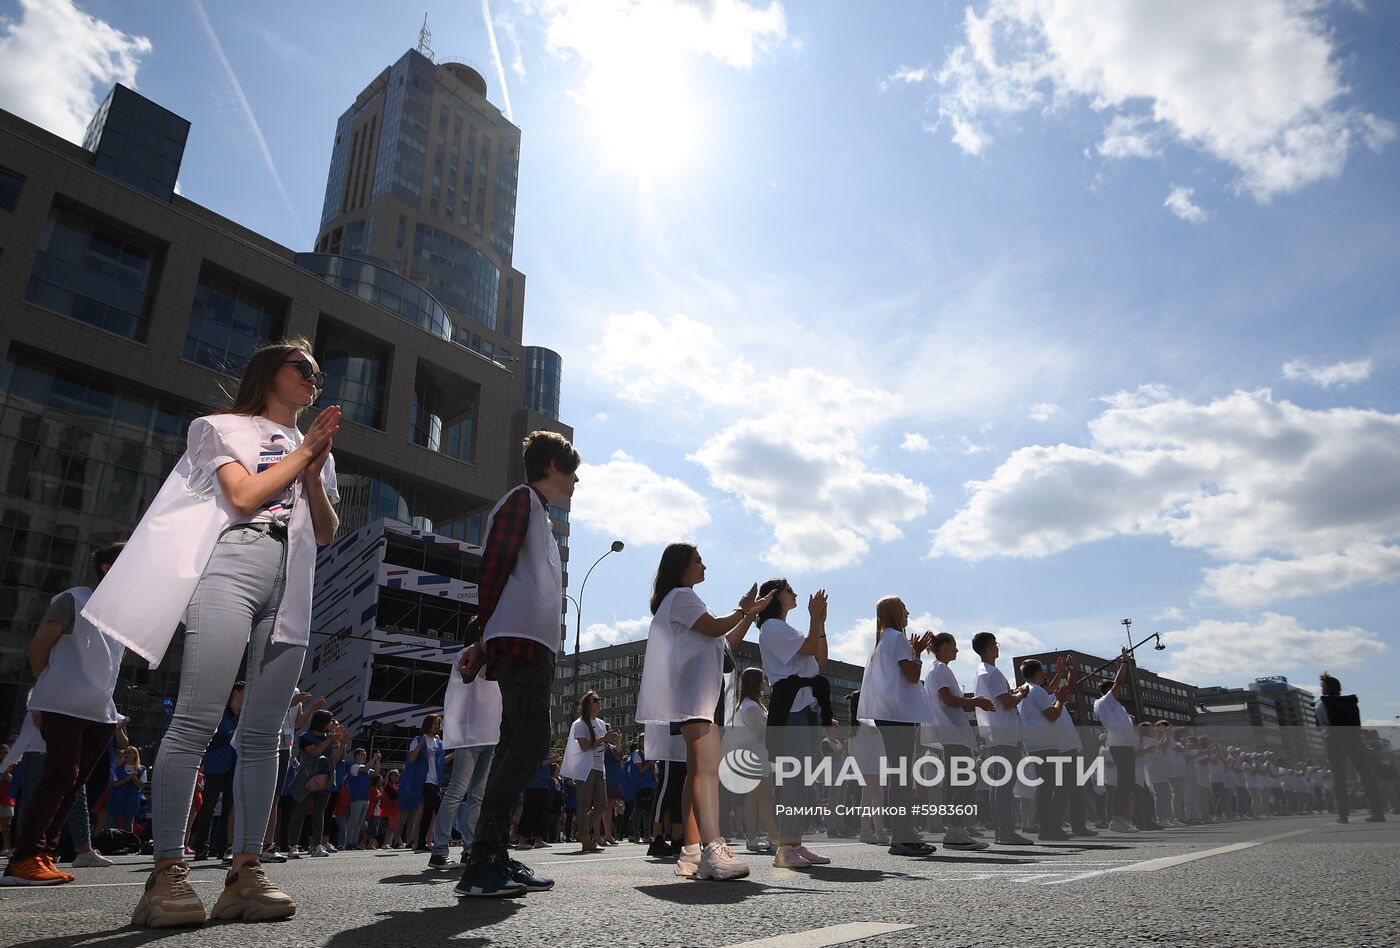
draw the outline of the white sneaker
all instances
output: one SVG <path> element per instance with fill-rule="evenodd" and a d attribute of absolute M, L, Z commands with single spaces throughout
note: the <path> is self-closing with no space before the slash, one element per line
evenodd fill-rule
<path fill-rule="evenodd" d="M 1138 830 L 1130 824 L 1122 820 L 1113 820 L 1109 826 L 1110 830 L 1117 833 L 1129 834 L 1138 832 Z"/>
<path fill-rule="evenodd" d="M 706 846 L 701 855 L 700 862 L 695 874 L 695 878 L 720 881 L 742 878 L 748 876 L 750 870 L 748 864 L 736 858 L 726 843 L 721 839 L 716 839 Z"/>
<path fill-rule="evenodd" d="M 87 850 L 76 855 L 72 862 L 72 866 L 76 868 L 102 868 L 114 865 L 113 861 L 92 850 Z"/>
<path fill-rule="evenodd" d="M 307 854 L 311 857 L 328 857 L 330 854 L 323 845 L 317 845 Z"/>
<path fill-rule="evenodd" d="M 676 876 L 688 878 L 695 877 L 701 861 L 702 852 L 688 853 L 682 851 L 679 857 L 674 871 Z"/>
<path fill-rule="evenodd" d="M 333 854 L 339 851 L 335 846 L 329 843 L 325 843 L 321 845 L 328 854 Z"/>

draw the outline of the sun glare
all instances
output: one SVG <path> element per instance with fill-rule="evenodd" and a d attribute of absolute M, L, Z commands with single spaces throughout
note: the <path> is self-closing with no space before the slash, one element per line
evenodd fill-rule
<path fill-rule="evenodd" d="M 595 140 L 610 165 L 631 171 L 645 182 L 681 174 L 693 160 L 699 138 L 700 114 L 679 62 L 660 62 L 648 57 L 627 62 L 615 62 L 595 67 L 581 98 L 590 112 Z"/>

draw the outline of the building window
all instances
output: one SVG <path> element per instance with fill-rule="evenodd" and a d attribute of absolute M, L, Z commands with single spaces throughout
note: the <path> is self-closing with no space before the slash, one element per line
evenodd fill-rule
<path fill-rule="evenodd" d="M 441 404 L 443 400 L 440 390 L 426 375 L 420 374 L 415 383 L 411 413 L 411 442 L 437 452 L 441 446 L 442 430 Z"/>
<path fill-rule="evenodd" d="M 0 209 L 11 211 L 15 209 L 22 186 L 25 177 L 0 166 Z"/>
<path fill-rule="evenodd" d="M 287 303 L 268 292 L 226 276 L 207 266 L 201 271 L 189 320 L 183 353 L 185 359 L 229 375 L 240 376 L 254 352 L 269 341 L 282 335 Z"/>
<path fill-rule="evenodd" d="M 323 320 L 318 330 L 314 354 L 326 376 L 326 386 L 319 401 L 324 405 L 341 405 L 344 417 L 358 424 L 373 428 L 382 428 L 385 394 L 391 350 L 362 337 L 330 325 Z"/>
<path fill-rule="evenodd" d="M 142 343 L 147 337 L 150 304 L 154 288 L 154 271 L 158 253 L 154 246 L 71 211 L 57 206 L 50 213 L 25 293 L 27 301 Z"/>
<path fill-rule="evenodd" d="M 0 366 L 0 561 L 4 564 L 0 585 L 0 636 L 12 629 L 30 633 L 55 593 L 89 579 L 86 559 L 94 547 L 128 535 L 183 452 L 188 424 L 198 413 L 195 409 L 96 378 L 89 371 L 58 367 L 12 350 L 9 360 Z"/>

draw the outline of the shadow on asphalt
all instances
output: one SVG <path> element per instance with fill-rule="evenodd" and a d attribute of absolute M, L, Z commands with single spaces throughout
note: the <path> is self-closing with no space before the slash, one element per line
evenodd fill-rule
<path fill-rule="evenodd" d="M 745 879 L 728 881 L 722 884 L 707 884 L 703 881 L 680 885 L 674 883 L 657 885 L 638 886 L 634 889 L 641 894 L 661 900 L 684 905 L 723 905 L 736 904 L 752 897 L 791 894 L 819 894 L 826 890 L 798 888 L 790 886 L 768 885 Z"/>
<path fill-rule="evenodd" d="M 477 899 L 461 899 L 456 905 L 407 911 L 392 911 L 379 914 L 373 923 L 336 933 L 322 944 L 327 948 L 358 948 L 378 944 L 413 946 L 438 944 L 451 939 L 454 947 L 479 948 L 492 944 L 492 939 L 483 936 L 462 938 L 456 936 L 499 924 L 524 907 L 525 898 Z"/>
<path fill-rule="evenodd" d="M 875 869 L 863 869 L 829 866 L 814 866 L 801 871 L 801 874 L 817 880 L 855 883 L 864 882 L 876 882 L 889 879 L 908 878 L 907 874 Z"/>
<path fill-rule="evenodd" d="M 443 871 L 445 872 L 416 872 L 384 877 L 379 880 L 381 884 L 398 885 L 430 885 L 442 883 L 455 883 L 460 877 L 460 873 Z"/>
<path fill-rule="evenodd" d="M 1047 843 L 1039 844 L 1042 848 L 1057 849 L 1067 849 L 1079 851 L 1099 851 L 1122 850 L 1133 848 L 1127 845 L 1109 844 L 1077 843 L 1069 842 L 1067 843 Z"/>

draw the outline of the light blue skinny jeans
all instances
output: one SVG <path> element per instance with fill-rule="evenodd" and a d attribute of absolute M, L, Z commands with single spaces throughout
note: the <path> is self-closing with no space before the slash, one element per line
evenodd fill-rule
<path fill-rule="evenodd" d="M 285 541 L 252 529 L 232 529 L 221 536 L 187 607 L 179 692 L 172 719 L 157 756 L 152 801 L 155 860 L 184 859 L 184 836 L 197 772 L 203 755 L 220 720 L 246 651 L 247 657 L 243 703 L 234 740 L 239 762 L 234 774 L 233 854 L 260 854 L 275 790 L 282 725 L 302 669 L 305 646 L 270 641 L 284 587 Z"/>
<path fill-rule="evenodd" d="M 432 855 L 446 857 L 450 848 L 451 834 L 454 822 L 463 838 L 463 852 L 470 852 L 495 748 L 494 744 L 454 749 L 451 776 L 435 819 L 432 841 Z"/>

